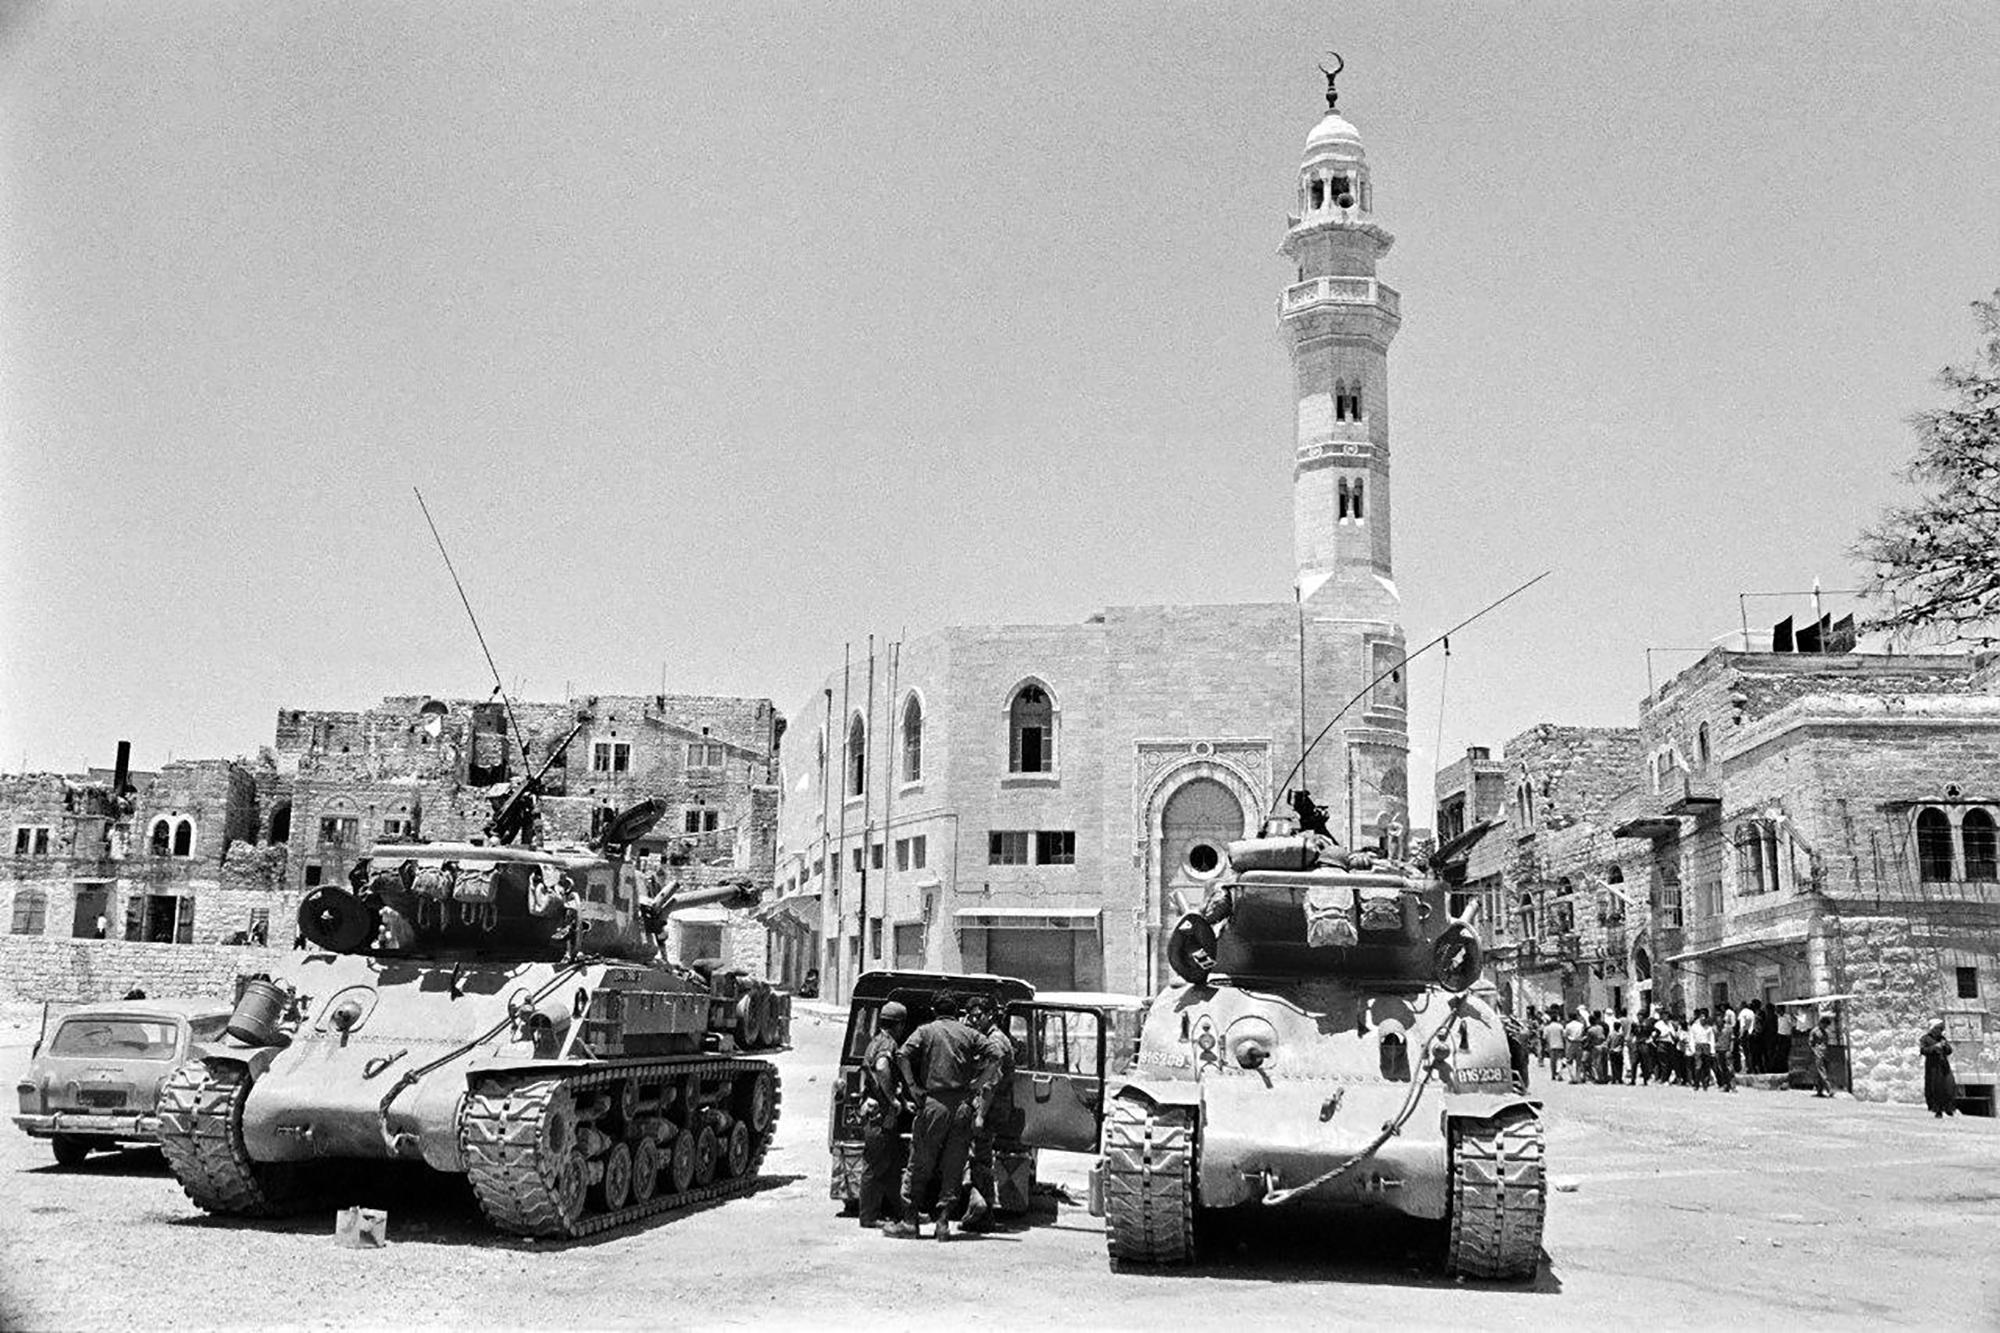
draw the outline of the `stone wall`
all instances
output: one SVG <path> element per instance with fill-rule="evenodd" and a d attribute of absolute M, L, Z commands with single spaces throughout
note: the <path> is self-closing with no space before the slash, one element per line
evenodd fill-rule
<path fill-rule="evenodd" d="M 50 937 L 0 936 L 0 1001 L 78 1003 L 119 998 L 135 987 L 143 988 L 149 998 L 232 996 L 236 976 L 271 970 L 284 960 L 285 951 L 248 947 L 135 943 L 119 940 L 78 940 Z"/>

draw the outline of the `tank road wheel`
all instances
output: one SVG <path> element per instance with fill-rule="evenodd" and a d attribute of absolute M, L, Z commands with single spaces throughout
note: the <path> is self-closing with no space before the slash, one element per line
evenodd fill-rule
<path fill-rule="evenodd" d="M 1194 1258 L 1193 1215 L 1194 1197 L 1192 1164 L 1196 1144 L 1190 1109 L 1174 1107 L 1154 1109 L 1137 1099 L 1114 1099 L 1104 1126 L 1103 1188 L 1108 1252 L 1114 1263 L 1187 1264 Z"/>
<path fill-rule="evenodd" d="M 1543 1125 L 1533 1113 L 1522 1107 L 1487 1120 L 1454 1121 L 1451 1128 L 1450 1217 L 1447 1268 L 1452 1274 L 1480 1278 L 1524 1280 L 1535 1275 L 1540 1263 L 1546 1199 Z"/>
<path fill-rule="evenodd" d="M 697 1186 L 705 1186 L 711 1183 L 715 1176 L 718 1163 L 719 1145 L 714 1129 L 704 1124 L 696 1136 L 693 1154 L 694 1158 L 694 1179 Z"/>
<path fill-rule="evenodd" d="M 470 1182 L 483 1212 L 496 1227 L 523 1235 L 573 1236 L 585 1210 L 587 1172 L 577 1147 L 575 1094 L 560 1076 L 516 1080 L 494 1079 L 479 1084 L 467 1098 L 461 1124 L 461 1148 Z"/>
<path fill-rule="evenodd" d="M 174 1070 L 162 1088 L 158 1104 L 162 1150 L 180 1185 L 194 1203 L 210 1212 L 269 1217 L 306 1207 L 306 1174 L 299 1164 L 289 1162 L 257 1163 L 248 1156 L 242 1133 L 243 1110 L 252 1083 L 242 1066 L 220 1062 L 191 1061 Z"/>
<path fill-rule="evenodd" d="M 630 1196 L 633 1179 L 633 1155 L 629 1146 L 621 1142 L 616 1144 L 605 1154 L 602 1164 L 602 1178 L 598 1188 L 598 1197 L 604 1211 L 615 1211 L 625 1206 Z"/>
<path fill-rule="evenodd" d="M 631 1154 L 631 1194 L 633 1202 L 643 1205 L 655 1195 L 659 1175 L 663 1162 L 661 1151 L 653 1138 L 642 1138 L 633 1146 Z"/>
<path fill-rule="evenodd" d="M 742 1120 L 737 1120 L 732 1126 L 723 1145 L 723 1174 L 730 1178 L 742 1176 L 750 1161 L 752 1137 L 748 1127 Z"/>
<path fill-rule="evenodd" d="M 681 1194 L 691 1187 L 695 1176 L 696 1154 L 696 1136 L 693 1131 L 683 1127 L 674 1139 L 668 1153 L 667 1170 L 667 1184 L 669 1194 Z"/>
<path fill-rule="evenodd" d="M 767 1131 L 775 1115 L 775 1092 L 773 1078 L 769 1071 L 759 1071 L 738 1091 L 738 1118 L 747 1122 L 751 1133 L 761 1135 Z"/>

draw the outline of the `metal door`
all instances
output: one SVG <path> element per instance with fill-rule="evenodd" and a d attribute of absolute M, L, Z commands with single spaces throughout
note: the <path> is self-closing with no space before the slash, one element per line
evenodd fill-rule
<path fill-rule="evenodd" d="M 996 1102 L 993 1114 L 1001 1116 L 995 1131 L 1028 1147 L 1093 1153 L 1098 1149 L 1102 1117 L 1107 1025 L 1100 1010 L 1088 1007 L 1026 1002 L 1008 1007 L 1008 1033 L 1014 1044 L 1018 1063 L 1006 1090 L 1006 1105 Z"/>

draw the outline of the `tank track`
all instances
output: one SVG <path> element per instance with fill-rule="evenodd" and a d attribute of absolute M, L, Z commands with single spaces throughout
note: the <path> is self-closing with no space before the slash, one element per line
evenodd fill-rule
<path fill-rule="evenodd" d="M 250 1158 L 243 1143 L 242 1116 L 251 1083 L 243 1066 L 220 1062 L 191 1061 L 177 1068 L 162 1087 L 158 1105 L 162 1149 L 175 1176 L 190 1199 L 201 1208 L 216 1213 L 269 1217 L 302 1210 L 312 1203 L 303 1170 L 295 1163 L 257 1163 Z"/>
<path fill-rule="evenodd" d="M 1538 1117 L 1524 1108 L 1489 1119 L 1454 1122 L 1451 1132 L 1451 1213 L 1447 1269 L 1454 1274 L 1477 1278 L 1521 1280 L 1535 1276 L 1540 1262 L 1546 1203 L 1543 1127 Z"/>
<path fill-rule="evenodd" d="M 746 1192 L 754 1183 L 779 1120 L 782 1093 L 777 1070 L 765 1060 L 714 1059 L 619 1065 L 575 1072 L 487 1076 L 477 1083 L 466 1098 L 460 1122 L 460 1146 L 470 1182 L 483 1213 L 496 1228 L 522 1235 L 568 1239 L 596 1234 L 658 1214 Z M 740 1173 L 728 1176 L 719 1135 L 715 1179 L 675 1193 L 668 1189 L 668 1169 L 660 1170 L 659 1191 L 646 1200 L 607 1210 L 601 1207 L 601 1187 L 592 1183 L 580 1208 L 565 1205 L 562 1193 L 582 1186 L 562 1180 L 562 1164 L 547 1161 L 549 1139 L 576 1131 L 554 1129 L 550 1122 L 563 1098 L 606 1092 L 625 1081 L 670 1083 L 691 1077 L 735 1076 L 731 1098 L 758 1074 L 769 1076 L 771 1093 L 769 1117 L 763 1133 L 751 1133 L 747 1164 Z M 558 1142 L 553 1151 L 568 1156 L 575 1150 Z M 672 1156 L 662 1147 L 661 1160 Z"/>
<path fill-rule="evenodd" d="M 1113 1262 L 1180 1266 L 1194 1261 L 1194 1160 L 1197 1144 L 1190 1108 L 1154 1108 L 1135 1099 L 1114 1099 L 1105 1122 L 1103 1189 L 1108 1253 Z"/>

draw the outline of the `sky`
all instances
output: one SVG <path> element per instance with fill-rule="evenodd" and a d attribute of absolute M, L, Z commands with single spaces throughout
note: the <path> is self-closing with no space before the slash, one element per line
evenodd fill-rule
<path fill-rule="evenodd" d="M 0 8 L 0 770 L 81 770 L 131 739 L 136 763 L 256 753 L 282 707 L 362 708 L 390 693 L 485 696 L 492 682 L 412 493 L 423 490 L 509 686 L 528 698 L 659 689 L 803 700 L 850 642 L 955 624 L 1073 622 L 1104 606 L 1291 598 L 1291 376 L 1274 311 L 1289 270 L 1278 254 L 1304 137 L 1322 112 L 1321 52 L 1342 51 L 1341 110 L 1362 129 L 1404 321 L 1389 363 L 1396 575 L 1412 646 L 1545 568 L 1547 579 L 1412 671 L 1412 788 L 1427 792 L 1431 764 L 1545 721 L 1630 726 L 1652 670 L 1662 679 L 1738 626 L 1738 592 L 1855 586 L 1846 548 L 1896 490 L 1913 411 L 1941 402 L 1935 372 L 1975 350 L 1969 303 L 2000 285 L 2000 6 L 1814 4 L 808 5 L 161 3 Z M 1805 606 L 1756 600 L 1753 624 Z"/>

